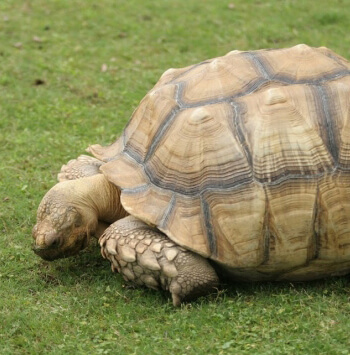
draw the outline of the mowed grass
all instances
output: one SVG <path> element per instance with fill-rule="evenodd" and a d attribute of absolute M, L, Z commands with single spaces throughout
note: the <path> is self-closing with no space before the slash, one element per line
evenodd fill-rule
<path fill-rule="evenodd" d="M 302 284 L 276 283 L 224 285 L 215 293 L 174 310 L 167 294 L 144 289 L 136 290 L 127 287 L 119 276 L 110 272 L 109 264 L 100 257 L 97 244 L 75 257 L 50 263 L 41 260 L 31 252 L 31 229 L 35 222 L 36 209 L 43 195 L 56 181 L 56 175 L 63 163 L 83 153 L 87 145 L 95 143 L 109 144 L 118 136 L 138 103 L 167 68 L 185 66 L 238 49 L 244 50 L 271 47 L 283 47 L 301 43 L 317 46 L 325 46 L 350 59 L 350 7 L 348 1 L 269 1 L 127 0 L 49 0 L 17 1 L 1 0 L 0 5 L 0 244 L 0 354 L 350 354 L 350 313 L 349 296 L 350 286 L 348 277 Z"/>

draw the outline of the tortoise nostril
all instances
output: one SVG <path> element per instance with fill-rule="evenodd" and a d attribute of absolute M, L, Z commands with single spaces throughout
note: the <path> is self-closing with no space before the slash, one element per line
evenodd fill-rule
<path fill-rule="evenodd" d="M 60 244 L 60 239 L 57 233 L 55 232 L 49 232 L 51 233 L 47 233 L 45 237 L 45 243 L 46 247 L 55 248 L 57 248 Z"/>
<path fill-rule="evenodd" d="M 58 246 L 59 245 L 59 241 L 56 239 L 52 241 L 51 246 L 54 247 Z"/>

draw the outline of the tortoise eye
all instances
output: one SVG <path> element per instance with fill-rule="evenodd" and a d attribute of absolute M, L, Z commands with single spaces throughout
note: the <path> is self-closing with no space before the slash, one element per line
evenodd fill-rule
<path fill-rule="evenodd" d="M 80 213 L 76 211 L 74 223 L 74 227 L 81 227 L 83 223 L 83 221 L 82 217 Z"/>
<path fill-rule="evenodd" d="M 75 221 L 74 226 L 75 227 L 81 227 L 82 225 L 82 219 L 80 218 L 79 220 Z"/>

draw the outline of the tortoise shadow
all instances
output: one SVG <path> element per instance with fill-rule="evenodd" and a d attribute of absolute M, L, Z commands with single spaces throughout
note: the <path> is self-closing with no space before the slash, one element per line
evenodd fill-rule
<path fill-rule="evenodd" d="M 155 298 L 159 300 L 159 304 L 169 304 L 171 298 L 169 293 L 143 288 L 137 288 L 137 290 L 133 287 L 125 283 L 121 276 L 112 272 L 108 261 L 103 259 L 96 241 L 85 250 L 81 252 L 76 256 L 51 262 L 41 260 L 38 272 L 38 276 L 45 283 L 45 287 L 54 287 L 63 286 L 70 287 L 79 284 L 82 288 L 89 287 L 93 284 L 97 284 L 102 287 L 113 287 L 119 289 L 118 293 L 126 300 L 133 298 Z M 302 296 L 313 297 L 326 296 L 331 294 L 340 296 L 348 295 L 350 286 L 350 278 L 346 276 L 318 280 L 305 282 L 241 282 L 229 282 L 225 280 L 220 284 L 219 288 L 207 295 L 191 302 L 192 306 L 205 305 L 243 299 L 249 300 L 256 297 L 265 298 L 271 298 L 298 297 Z"/>

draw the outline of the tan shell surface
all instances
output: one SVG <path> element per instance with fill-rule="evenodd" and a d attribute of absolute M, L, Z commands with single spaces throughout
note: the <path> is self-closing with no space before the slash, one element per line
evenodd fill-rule
<path fill-rule="evenodd" d="M 98 158 L 106 162 L 101 169 L 110 180 L 122 189 L 122 204 L 129 213 L 159 228 L 178 244 L 221 263 L 236 276 L 250 279 L 275 278 L 298 279 L 313 278 L 348 272 L 350 266 L 350 63 L 326 48 L 311 48 L 303 44 L 287 49 L 244 52 L 234 51 L 222 57 L 210 60 L 182 69 L 172 69 L 166 72 L 142 101 L 119 139 L 109 147 L 93 146 L 89 149 Z"/>

